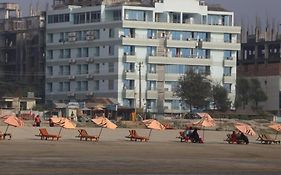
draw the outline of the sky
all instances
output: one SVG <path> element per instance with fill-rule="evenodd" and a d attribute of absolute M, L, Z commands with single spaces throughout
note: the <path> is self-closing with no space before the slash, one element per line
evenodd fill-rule
<path fill-rule="evenodd" d="M 274 20 L 276 24 L 281 24 L 281 0 L 204 0 L 208 3 L 216 4 L 220 4 L 228 10 L 230 11 L 234 11 L 235 13 L 235 20 L 236 24 L 240 25 L 242 20 L 243 21 L 243 25 L 247 25 L 249 23 L 250 25 L 254 25 L 256 20 L 257 15 L 260 19 L 263 26 L 266 22 L 268 18 L 271 24 Z M 24 15 L 26 15 L 30 4 L 31 2 L 35 9 L 37 2 L 40 2 L 40 9 L 45 9 L 47 3 L 49 2 L 49 7 L 51 7 L 53 1 L 51 0 L 0 0 L 0 2 L 15 2 L 20 3 L 21 7 L 24 11 Z"/>

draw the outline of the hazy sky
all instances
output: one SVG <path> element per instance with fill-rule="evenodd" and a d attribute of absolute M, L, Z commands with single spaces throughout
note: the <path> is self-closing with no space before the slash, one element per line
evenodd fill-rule
<path fill-rule="evenodd" d="M 281 22 L 281 0 L 205 0 L 206 2 L 211 3 L 216 3 L 220 4 L 227 9 L 235 12 L 235 21 L 239 24 L 240 24 L 242 19 L 245 26 L 247 23 L 254 24 L 255 22 L 256 16 L 259 16 L 263 24 L 264 24 L 267 18 L 272 22 L 274 19 L 276 24 L 280 24 Z M 0 2 L 16 2 L 21 4 L 23 10 L 25 15 L 27 14 L 27 10 L 29 6 L 31 2 L 35 8 L 38 1 L 39 3 L 40 1 L 40 9 L 44 9 L 47 3 L 49 2 L 49 6 L 51 6 L 52 2 L 52 0 L 0 0 Z"/>

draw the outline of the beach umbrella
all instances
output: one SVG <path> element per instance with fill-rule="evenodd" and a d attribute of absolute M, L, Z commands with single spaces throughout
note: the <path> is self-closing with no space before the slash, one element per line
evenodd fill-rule
<path fill-rule="evenodd" d="M 277 131 L 275 138 L 276 140 L 277 138 L 278 132 L 280 132 L 281 130 L 281 124 L 275 123 L 268 126 L 269 127 L 275 130 L 276 131 Z"/>
<path fill-rule="evenodd" d="M 153 129 L 158 130 L 165 130 L 165 126 L 158 121 L 154 119 L 147 119 L 149 120 L 144 120 L 142 121 L 146 127 L 150 129 L 149 135 L 148 138 L 150 138 L 151 133 Z"/>
<path fill-rule="evenodd" d="M 117 128 L 117 125 L 112 122 L 107 118 L 103 116 L 99 117 L 98 117 L 94 119 L 92 119 L 92 123 L 93 122 L 97 125 L 101 127 L 101 129 L 99 133 L 98 138 L 99 138 L 102 132 L 103 127 L 104 128 L 115 129 Z"/>
<path fill-rule="evenodd" d="M 62 129 L 63 128 L 68 129 L 72 129 L 76 128 L 76 124 L 70 120 L 66 118 L 60 117 L 52 117 L 51 120 L 54 124 L 58 125 L 62 128 L 60 128 L 58 136 L 60 136 Z"/>
<path fill-rule="evenodd" d="M 203 129 L 203 141 L 204 139 L 204 131 L 205 127 L 212 127 L 216 125 L 215 122 L 215 120 L 207 113 L 198 113 L 196 114 L 202 118 L 198 121 L 193 123 L 193 126 L 202 127 Z"/>
<path fill-rule="evenodd" d="M 8 130 L 9 126 L 20 127 L 24 126 L 24 122 L 20 119 L 14 115 L 8 115 L 1 117 L 5 120 L 3 122 L 7 124 L 7 126 L 4 134 L 6 134 Z"/>
<path fill-rule="evenodd" d="M 236 128 L 240 131 L 246 135 L 253 136 L 257 135 L 256 134 L 255 132 L 250 125 L 243 123 L 238 122 L 234 124 L 235 128 Z"/>

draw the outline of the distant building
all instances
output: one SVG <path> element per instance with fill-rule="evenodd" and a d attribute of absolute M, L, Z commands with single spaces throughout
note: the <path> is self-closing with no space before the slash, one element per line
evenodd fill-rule
<path fill-rule="evenodd" d="M 241 55 L 238 62 L 237 76 L 248 79 L 255 79 L 259 80 L 263 90 L 266 94 L 268 98 L 266 102 L 259 104 L 264 110 L 271 111 L 277 114 L 280 109 L 281 105 L 281 67 L 280 61 L 281 59 L 281 36 L 275 28 L 275 26 L 270 28 L 268 24 L 265 31 L 266 32 L 262 32 L 258 24 L 253 34 L 244 29 L 243 36 L 243 42 L 241 48 Z"/>
<path fill-rule="evenodd" d="M 35 92 L 37 96 L 44 98 L 45 53 L 45 15 L 33 12 L 32 16 L 25 17 L 21 17 L 19 5 L 14 3 L 0 3 L 0 83 L 0 96 L 7 95 L 18 96 L 22 96 L 28 92 L 25 91 L 30 90 Z"/>
<path fill-rule="evenodd" d="M 234 25 L 234 13 L 227 11 L 219 6 L 207 6 L 204 1 L 194 0 L 100 0 L 77 1 L 73 0 L 54 0 L 54 10 L 47 11 L 46 37 L 46 101 L 66 102 L 74 100 L 78 101 L 85 101 L 93 96 L 115 98 L 121 106 L 142 108 L 152 113 L 180 113 L 187 112 L 188 108 L 173 92 L 176 88 L 178 79 L 187 71 L 192 71 L 205 74 L 215 83 L 223 85 L 229 93 L 229 98 L 234 102 L 235 94 L 236 70 L 236 61 L 240 45 L 239 37 L 241 28 Z"/>

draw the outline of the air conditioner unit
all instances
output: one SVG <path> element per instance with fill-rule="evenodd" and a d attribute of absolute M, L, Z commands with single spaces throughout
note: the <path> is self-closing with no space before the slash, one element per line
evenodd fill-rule
<path fill-rule="evenodd" d="M 74 75 L 70 75 L 72 76 L 69 76 L 69 80 L 75 80 L 76 77 Z"/>
<path fill-rule="evenodd" d="M 66 95 L 69 97 L 71 97 L 75 96 L 75 93 L 74 92 L 70 92 Z"/>
<path fill-rule="evenodd" d="M 76 37 L 69 37 L 68 40 L 69 42 L 73 42 L 76 41 Z"/>
<path fill-rule="evenodd" d="M 96 38 L 93 36 L 86 36 L 86 40 L 94 40 Z"/>
<path fill-rule="evenodd" d="M 86 95 L 89 96 L 93 96 L 94 93 L 92 92 L 87 92 Z"/>
<path fill-rule="evenodd" d="M 89 63 L 93 63 L 94 62 L 94 58 L 88 58 L 87 61 Z"/>
<path fill-rule="evenodd" d="M 68 36 L 71 37 L 76 36 L 76 32 L 72 32 L 68 33 Z"/>
<path fill-rule="evenodd" d="M 76 62 L 76 60 L 74 59 L 70 59 L 69 62 L 71 64 L 75 64 Z"/>
<path fill-rule="evenodd" d="M 92 75 L 87 75 L 87 79 L 93 79 L 95 77 Z"/>
<path fill-rule="evenodd" d="M 86 35 L 94 35 L 96 33 L 93 31 L 88 31 L 87 30 Z"/>

